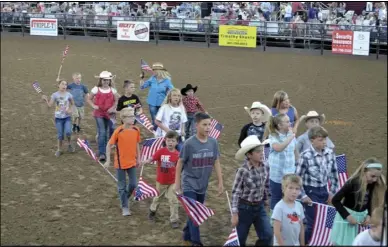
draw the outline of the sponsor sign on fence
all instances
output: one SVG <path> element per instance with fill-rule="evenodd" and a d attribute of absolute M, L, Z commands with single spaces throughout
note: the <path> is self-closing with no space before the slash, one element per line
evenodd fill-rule
<path fill-rule="evenodd" d="M 339 54 L 343 54 L 360 55 L 369 56 L 370 34 L 369 32 L 350 31 L 335 30 L 332 36 L 332 53 Z"/>
<path fill-rule="evenodd" d="M 145 41 L 147 42 L 149 41 L 150 27 L 150 23 L 148 22 L 125 21 L 124 21 L 118 21 L 117 24 L 117 40 L 141 41 Z"/>
<path fill-rule="evenodd" d="M 58 24 L 57 19 L 36 18 L 31 18 L 30 21 L 30 35 L 50 36 L 58 36 Z"/>
<path fill-rule="evenodd" d="M 240 26 L 224 25 L 220 25 L 219 28 L 219 45 L 222 46 L 243 47 L 256 48 L 257 28 L 258 27 L 248 26 Z"/>

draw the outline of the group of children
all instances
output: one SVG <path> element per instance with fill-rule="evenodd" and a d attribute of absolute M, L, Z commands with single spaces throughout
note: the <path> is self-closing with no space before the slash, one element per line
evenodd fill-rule
<path fill-rule="evenodd" d="M 271 109 L 259 102 L 253 102 L 250 108 L 246 108 L 252 120 L 242 128 L 238 144 L 240 148 L 236 154 L 236 159 L 243 159 L 244 163 L 237 171 L 232 190 L 232 225 L 236 227 L 241 245 L 245 245 L 250 226 L 254 224 L 260 244 L 269 245 L 303 245 L 308 243 L 311 237 L 314 224 L 315 209 L 311 203 L 333 204 L 337 211 L 330 240 L 334 245 L 350 245 L 357 234 L 357 224 L 371 225 L 371 229 L 356 238 L 355 243 L 378 241 L 383 194 L 386 189 L 385 179 L 382 174 L 382 163 L 373 158 L 364 161 L 343 187 L 339 188 L 338 172 L 333 142 L 329 139 L 327 131 L 321 126 L 324 122 L 325 116 L 314 111 L 309 112 L 299 118 L 296 108 L 291 105 L 287 93 L 280 91 L 275 94 Z M 188 172 L 194 174 L 195 179 L 208 181 L 213 166 L 219 166 L 217 142 L 209 144 L 206 136 L 206 143 L 201 142 L 200 137 L 209 133 L 210 127 L 201 121 L 210 117 L 205 113 L 205 109 L 195 94 L 198 88 L 188 84 L 181 90 L 174 88 L 169 91 L 155 117 L 155 122 L 158 127 L 156 137 L 164 137 L 164 145 L 149 159 L 144 161 L 140 160 L 140 130 L 136 125 L 135 116 L 143 112 L 139 97 L 134 94 L 135 84 L 131 81 L 124 81 L 124 95 L 120 96 L 112 85 L 113 76 L 110 72 L 104 71 L 100 74 L 98 85 L 89 92 L 86 86 L 81 83 L 81 74 L 77 73 L 73 74 L 73 83 L 69 85 L 63 80 L 59 81 L 59 90 L 51 95 L 50 100 L 46 95 L 41 96 L 49 106 L 55 105 L 55 120 L 58 136 L 58 148 L 55 155 L 60 157 L 62 144 L 65 134 L 68 141 L 68 150 L 73 153 L 75 149 L 71 142 L 71 133 L 81 131 L 81 122 L 84 117 L 84 104 L 85 100 L 93 108 L 98 130 L 99 160 L 104 162 L 106 167 L 110 166 L 111 149 L 115 149 L 114 166 L 117 172 L 118 190 L 123 216 L 132 215 L 128 202 L 137 184 L 136 177 L 136 166 L 157 161 L 156 189 L 161 193 L 154 198 L 149 210 L 149 219 L 154 222 L 157 209 L 163 196 L 168 199 L 170 207 L 170 221 L 173 228 L 179 227 L 178 202 L 175 192 L 180 189 L 182 163 L 204 169 L 210 168 L 205 179 L 196 173 L 196 169 L 190 168 Z M 207 165 L 202 161 L 195 161 L 193 150 L 203 145 L 207 146 L 203 150 L 213 150 L 201 155 L 212 155 L 212 161 Z M 189 220 L 185 228 L 188 240 L 193 244 L 200 245 L 198 230 Z M 203 202 L 207 184 L 198 192 L 184 191 L 190 198 Z M 300 122 L 304 122 L 307 128 L 306 132 L 296 138 L 296 133 Z M 264 205 L 270 196 L 271 218 L 267 215 Z M 118 128 L 112 118 L 118 112 L 122 123 Z M 264 160 L 264 146 L 270 146 L 268 160 Z M 219 167 L 217 171 L 220 183 L 219 188 L 223 188 Z M 126 183 L 126 173 L 129 177 L 129 184 Z M 192 179 L 185 174 L 182 179 Z M 328 182 L 330 186 L 329 192 L 327 186 Z M 202 111 L 205 115 L 197 114 Z"/>
<path fill-rule="evenodd" d="M 283 90 L 275 93 L 271 110 L 260 102 L 254 102 L 250 109 L 245 108 L 251 116 L 252 122 L 243 127 L 238 142 L 240 149 L 236 154 L 236 159 L 245 159 L 244 164 L 237 170 L 232 192 L 232 225 L 237 227 L 240 244 L 245 245 L 246 239 L 250 226 L 254 224 L 260 244 L 269 245 L 273 236 L 273 245 L 303 245 L 308 244 L 312 236 L 315 218 L 315 208 L 312 203 L 333 205 L 337 211 L 329 241 L 335 245 L 351 245 L 358 232 L 358 225 L 371 226 L 371 228 L 360 234 L 355 244 L 367 241 L 370 245 L 379 245 L 381 229 L 381 213 L 386 185 L 382 172 L 383 166 L 378 160 L 371 158 L 363 162 L 341 189 L 339 185 L 338 171 L 333 143 L 329 138 L 328 132 L 321 126 L 326 118 L 323 114 L 319 115 L 316 111 L 311 111 L 299 118 L 296 109 L 291 105 L 287 94 Z M 295 134 L 300 122 L 304 122 L 307 128 L 306 132 L 296 138 Z M 264 203 L 270 194 L 270 217 L 263 213 L 264 209 Z M 270 149 L 267 161 L 263 156 L 263 148 L 268 145 Z M 270 227 L 271 223 L 273 227 L 273 234 Z"/>

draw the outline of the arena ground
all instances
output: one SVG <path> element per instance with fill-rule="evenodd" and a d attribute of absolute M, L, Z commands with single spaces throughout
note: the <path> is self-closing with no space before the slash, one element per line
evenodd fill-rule
<path fill-rule="evenodd" d="M 222 154 L 222 163 L 225 188 L 230 191 L 236 169 L 240 164 L 233 159 L 237 148 L 237 140 L 241 127 L 250 120 L 243 108 L 258 100 L 270 106 L 275 91 L 282 89 L 288 92 L 293 105 L 303 114 L 312 109 L 325 114 L 328 121 L 325 126 L 336 146 L 337 154 L 346 153 L 348 160 L 348 172 L 352 173 L 362 160 L 374 156 L 387 164 L 387 79 L 386 60 L 376 60 L 346 56 L 319 56 L 311 54 L 284 50 L 280 52 L 264 52 L 247 49 L 209 48 L 168 45 L 117 43 L 71 39 L 66 40 L 2 35 L 1 40 L 1 245 L 144 245 L 181 244 L 181 229 L 171 230 L 168 221 L 168 207 L 166 202 L 160 207 L 156 225 L 151 225 L 147 220 L 149 200 L 133 204 L 133 216 L 125 217 L 121 216 L 116 186 L 112 178 L 97 164 L 92 162 L 85 152 L 79 149 L 73 154 L 66 153 L 59 158 L 55 158 L 56 133 L 53 123 L 53 109 L 47 109 L 30 84 L 37 79 L 46 94 L 50 95 L 57 89 L 55 81 L 64 47 L 69 44 L 70 50 L 62 71 L 62 76 L 70 81 L 72 72 L 80 71 L 89 89 L 97 83 L 94 76 L 107 69 L 117 75 L 116 82 L 122 94 L 121 86 L 124 79 L 138 79 L 141 58 L 150 63 L 160 60 L 171 73 L 174 85 L 179 88 L 189 83 L 200 86 L 197 94 L 208 110 L 225 128 L 219 140 Z M 211 180 L 206 204 L 215 210 L 215 215 L 200 227 L 204 245 L 223 245 L 230 232 L 230 214 L 225 196 L 216 197 L 217 183 L 215 173 Z M 95 126 L 89 105 L 86 110 L 85 134 L 92 143 L 92 147 L 97 150 L 94 142 Z M 155 168 L 148 166 L 144 171 L 146 181 L 154 185 Z M 247 243 L 254 244 L 255 238 L 253 228 Z M 146 92 L 137 92 L 145 103 Z M 148 133 L 142 128 L 143 137 L 149 137 Z M 185 219 L 184 211 L 180 210 L 181 220 Z M 302 123 L 299 134 L 306 129 Z"/>

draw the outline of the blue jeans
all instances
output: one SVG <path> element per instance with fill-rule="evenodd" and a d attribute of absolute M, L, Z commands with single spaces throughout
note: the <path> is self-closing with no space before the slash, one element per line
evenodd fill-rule
<path fill-rule="evenodd" d="M 270 181 L 269 187 L 271 196 L 270 205 L 270 209 L 273 210 L 275 206 L 282 198 L 282 190 L 281 183 L 276 183 L 271 180 Z"/>
<path fill-rule="evenodd" d="M 258 238 L 259 238 L 261 243 L 265 246 L 272 246 L 272 240 L 273 232 L 270 224 L 270 220 L 265 210 L 264 203 L 265 202 L 261 202 L 257 205 L 249 205 L 244 203 L 240 201 L 238 206 L 239 214 L 239 219 L 237 227 L 237 231 L 239 239 L 240 246 L 245 246 L 246 241 L 248 236 L 251 225 L 253 224 Z"/>
<path fill-rule="evenodd" d="M 307 196 L 314 202 L 325 204 L 327 204 L 328 197 L 329 195 L 326 186 L 322 187 L 303 186 L 304 189 Z M 315 212 L 315 208 L 312 204 L 312 206 L 308 206 L 307 204 L 304 204 L 306 220 L 305 236 L 305 240 L 306 246 L 309 242 L 310 238 L 311 238 L 314 224 Z"/>
<path fill-rule="evenodd" d="M 284 21 L 286 22 L 290 22 L 292 17 L 284 17 Z"/>
<path fill-rule="evenodd" d="M 197 245 L 202 244 L 200 240 L 200 234 L 199 227 L 194 225 L 194 224 L 189 217 L 186 224 L 186 225 L 183 230 L 183 237 L 184 241 L 190 241 L 193 245 Z M 190 191 L 186 191 L 188 192 L 183 192 L 183 195 L 187 197 L 191 198 L 201 203 L 204 203 L 205 198 L 205 194 L 198 194 L 194 192 Z"/>
<path fill-rule="evenodd" d="M 188 120 L 185 124 L 185 138 L 187 139 L 192 136 L 196 134 L 195 122 L 195 118 L 194 117 L 195 113 L 187 113 L 187 120 Z"/>
<path fill-rule="evenodd" d="M 121 203 L 121 207 L 124 208 L 128 208 L 128 199 L 133 192 L 136 187 L 137 183 L 136 172 L 136 167 L 131 167 L 133 168 L 125 169 L 116 169 L 117 173 L 117 178 L 118 182 L 117 182 L 119 198 Z M 128 175 L 129 179 L 128 186 L 126 183 L 126 172 Z"/>
<path fill-rule="evenodd" d="M 151 120 L 154 127 L 154 130 L 158 129 L 157 128 L 157 126 L 155 122 L 156 117 L 157 113 L 160 108 L 160 106 L 155 106 L 149 105 L 149 109 L 151 117 Z"/>
<path fill-rule="evenodd" d="M 66 118 L 55 118 L 55 124 L 57 131 L 57 136 L 58 140 L 63 140 L 65 135 L 68 137 L 70 137 L 72 133 L 72 125 L 71 118 L 70 116 Z"/>
<path fill-rule="evenodd" d="M 107 133 L 109 133 L 109 139 L 113 133 L 114 129 L 114 126 L 112 122 L 108 119 L 100 117 L 95 117 L 97 126 L 98 138 L 98 143 L 99 155 L 105 155 L 106 153 L 106 146 L 109 140 L 108 141 Z"/>

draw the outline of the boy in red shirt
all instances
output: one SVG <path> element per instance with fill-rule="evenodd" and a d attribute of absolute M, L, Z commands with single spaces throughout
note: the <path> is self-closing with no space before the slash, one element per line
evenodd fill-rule
<path fill-rule="evenodd" d="M 175 193 L 175 171 L 177 162 L 179 158 L 179 153 L 176 148 L 178 143 L 179 136 L 177 132 L 173 131 L 167 131 L 165 138 L 166 147 L 163 147 L 156 151 L 152 158 L 144 161 L 143 164 L 152 162 L 157 160 L 157 169 L 156 188 L 160 193 L 160 195 L 154 198 L 150 208 L 149 218 L 151 221 L 155 221 L 155 215 L 157 210 L 160 203 L 160 198 L 165 197 L 167 198 L 170 206 L 170 220 L 172 228 L 178 228 L 179 226 L 178 222 L 179 218 L 178 210 L 179 206 L 179 203 Z"/>

